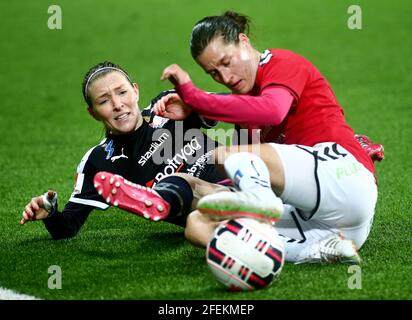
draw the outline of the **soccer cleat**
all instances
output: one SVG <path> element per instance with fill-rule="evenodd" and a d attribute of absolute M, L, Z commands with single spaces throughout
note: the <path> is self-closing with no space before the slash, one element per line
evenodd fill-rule
<path fill-rule="evenodd" d="M 361 264 L 361 259 L 352 240 L 344 239 L 342 235 L 333 234 L 326 237 L 318 242 L 311 245 L 311 253 L 301 260 L 295 264 L 306 263 L 338 263 L 357 264 Z"/>
<path fill-rule="evenodd" d="M 384 149 L 383 145 L 379 144 L 373 143 L 371 139 L 365 135 L 359 134 L 355 134 L 355 138 L 362 147 L 368 154 L 373 161 L 382 161 L 384 158 Z"/>
<path fill-rule="evenodd" d="M 224 220 L 242 217 L 254 218 L 259 220 L 275 222 L 279 220 L 283 212 L 283 205 L 282 200 L 275 195 L 261 196 L 263 195 L 245 191 L 238 191 L 234 192 L 224 191 L 208 195 L 200 199 L 197 205 L 197 209 L 202 213 L 209 215 L 213 220 Z"/>
<path fill-rule="evenodd" d="M 170 205 L 154 190 L 131 182 L 118 175 L 107 172 L 98 172 L 94 178 L 94 186 L 100 195 L 109 203 L 124 210 L 138 215 L 150 220 L 156 221 L 163 220 L 168 216 L 170 209 Z"/>

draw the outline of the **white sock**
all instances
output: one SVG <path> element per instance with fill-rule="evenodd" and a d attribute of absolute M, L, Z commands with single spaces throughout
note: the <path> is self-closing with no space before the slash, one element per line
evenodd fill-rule
<path fill-rule="evenodd" d="M 224 166 L 227 174 L 238 188 L 243 191 L 258 192 L 262 192 L 264 193 L 269 192 L 274 194 L 271 188 L 270 177 L 269 171 L 263 160 L 254 154 L 246 152 L 241 152 L 230 155 L 226 160 Z"/>

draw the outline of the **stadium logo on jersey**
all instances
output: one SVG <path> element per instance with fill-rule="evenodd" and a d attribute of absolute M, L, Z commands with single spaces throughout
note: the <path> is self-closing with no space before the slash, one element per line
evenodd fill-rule
<path fill-rule="evenodd" d="M 146 163 L 161 146 L 167 139 L 170 135 L 165 132 L 159 138 L 159 139 L 151 144 L 149 150 L 139 159 L 138 163 L 142 166 Z"/>
<path fill-rule="evenodd" d="M 168 165 L 164 168 L 163 172 L 159 172 L 155 177 L 153 186 L 160 180 L 166 176 L 170 175 L 177 172 L 181 169 L 185 162 L 187 162 L 188 158 L 194 155 L 197 151 L 201 149 L 202 147 L 198 141 L 195 136 L 191 141 L 184 145 L 182 149 L 174 155 L 172 159 L 167 159 L 166 162 Z"/>
<path fill-rule="evenodd" d="M 114 151 L 113 144 L 113 140 L 110 140 L 110 141 L 105 147 L 104 151 L 108 152 L 107 153 L 106 160 L 110 159 L 112 156 Z"/>

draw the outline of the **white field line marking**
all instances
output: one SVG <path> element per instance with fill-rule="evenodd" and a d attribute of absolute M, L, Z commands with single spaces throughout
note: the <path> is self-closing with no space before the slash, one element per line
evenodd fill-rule
<path fill-rule="evenodd" d="M 41 299 L 36 297 L 24 294 L 21 294 L 12 290 L 1 287 L 0 288 L 0 300 L 41 300 Z"/>

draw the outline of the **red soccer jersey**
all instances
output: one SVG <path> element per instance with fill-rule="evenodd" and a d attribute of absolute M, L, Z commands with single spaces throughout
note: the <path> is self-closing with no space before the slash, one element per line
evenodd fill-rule
<path fill-rule="evenodd" d="M 310 146 L 323 142 L 336 142 L 346 149 L 371 172 L 375 175 L 375 170 L 372 160 L 355 139 L 353 130 L 349 127 L 344 118 L 344 113 L 327 81 L 314 65 L 301 56 L 288 50 L 278 49 L 268 49 L 263 55 L 258 68 L 255 86 L 250 94 L 256 96 L 260 95 L 264 89 L 270 86 L 275 86 L 288 89 L 295 98 L 294 102 L 286 117 L 279 126 L 267 126 L 261 127 L 261 136 L 262 142 L 275 142 L 289 144 L 299 144 Z"/>

